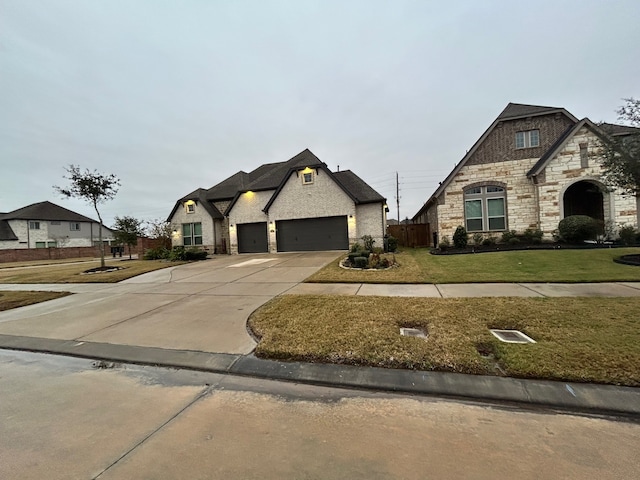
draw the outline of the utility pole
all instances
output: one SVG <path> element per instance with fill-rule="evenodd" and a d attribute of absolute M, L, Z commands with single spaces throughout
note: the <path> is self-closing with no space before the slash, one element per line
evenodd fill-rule
<path fill-rule="evenodd" d="M 401 223 L 400 216 L 400 206 L 399 185 L 399 181 L 398 172 L 396 172 L 396 193 L 397 209 L 397 213 L 398 225 L 402 224 Z"/>

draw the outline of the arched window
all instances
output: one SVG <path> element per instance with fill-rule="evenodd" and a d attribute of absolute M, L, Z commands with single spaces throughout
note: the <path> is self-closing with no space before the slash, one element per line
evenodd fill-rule
<path fill-rule="evenodd" d="M 505 191 L 504 187 L 496 185 L 487 185 L 483 186 L 477 186 L 465 189 L 464 194 L 464 205 L 466 229 L 471 232 L 492 231 L 502 231 L 506 230 L 506 204 Z"/>

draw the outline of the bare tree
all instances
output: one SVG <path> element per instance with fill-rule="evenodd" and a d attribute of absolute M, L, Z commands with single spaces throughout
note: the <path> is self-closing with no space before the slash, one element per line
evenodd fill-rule
<path fill-rule="evenodd" d="M 70 181 L 69 187 L 63 188 L 58 186 L 54 186 L 55 190 L 64 197 L 69 198 L 79 198 L 83 199 L 92 205 L 98 217 L 100 223 L 99 236 L 99 240 L 101 260 L 101 267 L 105 268 L 104 249 L 102 237 L 103 221 L 98 209 L 98 205 L 114 198 L 120 186 L 120 180 L 113 174 L 103 174 L 87 169 L 81 171 L 80 167 L 72 164 L 65 168 L 68 175 L 62 177 Z"/>

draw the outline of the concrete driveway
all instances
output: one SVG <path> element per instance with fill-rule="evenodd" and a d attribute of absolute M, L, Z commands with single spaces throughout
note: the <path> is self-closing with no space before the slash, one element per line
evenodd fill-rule
<path fill-rule="evenodd" d="M 250 314 L 273 297 L 289 290 L 338 256 L 339 252 L 309 252 L 231 256 L 217 256 L 213 259 L 152 272 L 115 284 L 70 284 L 38 285 L 36 290 L 72 291 L 76 295 L 0 313 L 0 334 L 142 346 L 221 353 L 243 354 L 250 353 L 256 345 L 246 329 L 246 322 Z M 31 286 L 22 284 L 21 289 L 28 290 Z"/>

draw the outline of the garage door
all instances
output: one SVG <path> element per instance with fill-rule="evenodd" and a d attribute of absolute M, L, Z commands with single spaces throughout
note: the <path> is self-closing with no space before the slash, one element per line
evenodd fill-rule
<path fill-rule="evenodd" d="M 268 247 L 267 224 L 266 222 L 257 223 L 237 224 L 238 248 L 238 253 L 259 253 L 268 252 Z"/>
<path fill-rule="evenodd" d="M 346 215 L 337 217 L 329 217 L 306 219 L 276 221 L 276 230 L 277 250 L 281 252 L 290 251 L 344 250 L 349 249 L 347 219 Z"/>

